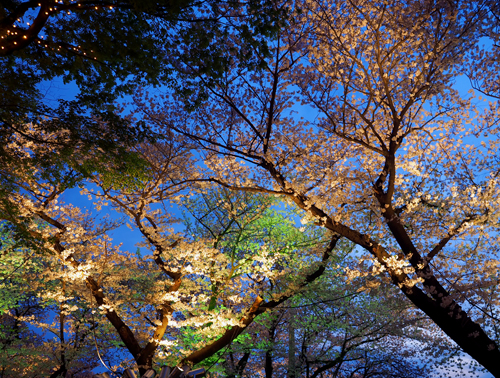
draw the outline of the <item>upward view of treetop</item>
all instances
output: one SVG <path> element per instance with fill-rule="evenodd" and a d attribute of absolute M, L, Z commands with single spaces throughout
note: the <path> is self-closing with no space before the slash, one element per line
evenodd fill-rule
<path fill-rule="evenodd" d="M 185 1 L 67 1 L 40 0 L 36 1 L 3 1 L 0 16 L 0 57 L 4 58 L 4 69 L 10 69 L 10 74 L 28 74 L 34 75 L 33 82 L 61 77 L 66 81 L 75 81 L 83 95 L 101 95 L 87 98 L 89 105 L 104 104 L 115 96 L 124 93 L 130 94 L 133 87 L 139 84 L 168 84 L 173 68 L 172 61 L 174 57 L 164 56 L 164 50 L 169 47 L 176 48 L 181 41 L 188 42 L 206 56 L 198 56 L 215 64 L 221 57 L 212 51 L 211 57 L 204 48 L 215 43 L 212 39 L 223 35 L 237 23 L 245 23 L 246 41 L 265 50 L 264 37 L 275 31 L 280 22 L 279 16 L 284 14 L 282 10 L 274 8 L 273 4 L 263 1 L 252 1 L 236 3 L 213 1 L 201 2 Z M 8 78 L 4 76 L 2 85 L 9 85 Z M 203 34 L 197 25 L 203 25 Z"/>
<path fill-rule="evenodd" d="M 2 97 L 0 105 L 1 136 L 7 140 L 17 131 L 39 143 L 49 143 L 40 132 L 66 129 L 66 140 L 59 139 L 59 154 L 74 167 L 78 168 L 85 174 L 100 168 L 95 159 L 82 167 L 71 155 L 76 145 L 95 156 L 101 150 L 123 159 L 121 147 L 133 145 L 143 140 L 155 137 L 153 130 L 134 125 L 115 116 L 115 100 L 121 96 L 131 95 L 136 87 L 167 85 L 182 93 L 185 89 L 177 74 L 177 62 L 192 59 L 209 63 L 213 74 L 220 74 L 225 63 L 220 48 L 213 48 L 219 39 L 238 23 L 245 26 L 245 44 L 256 46 L 261 53 L 267 53 L 265 39 L 277 28 L 284 14 L 283 10 L 275 9 L 267 1 L 229 2 L 209 1 L 205 2 L 183 1 L 6 1 L 0 6 L 0 68 Z M 65 83 L 70 83 L 75 98 L 66 98 L 56 92 Z M 190 57 L 181 48 L 182 42 L 189 45 Z M 37 124 L 38 133 L 33 134 L 27 125 Z M 250 60 L 257 59 L 245 49 L 244 54 Z M 4 151 L 0 151 L 0 159 L 9 158 Z M 56 89 L 46 90 L 52 84 Z"/>
<path fill-rule="evenodd" d="M 0 377 L 86 377 L 100 364 L 119 376 L 125 367 L 134 366 L 141 373 L 167 365 L 183 369 L 203 366 L 212 377 L 410 377 L 488 374 L 500 378 L 499 290 L 500 244 L 500 105 L 500 10 L 496 1 L 310 0 L 306 1 L 194 2 L 10 2 L 3 6 L 0 22 L 3 99 L 0 106 L 2 126 L 0 286 L 2 290 L 0 347 L 10 357 L 0 360 Z M 56 110 L 45 103 L 39 87 L 57 78 L 75 82 L 80 90 L 76 100 L 63 101 Z M 131 247 L 124 225 L 135 231 L 137 247 Z M 78 184 L 84 197 L 74 194 Z"/>

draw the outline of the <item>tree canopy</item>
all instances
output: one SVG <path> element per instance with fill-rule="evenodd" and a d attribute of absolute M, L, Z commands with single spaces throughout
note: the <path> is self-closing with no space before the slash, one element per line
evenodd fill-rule
<path fill-rule="evenodd" d="M 485 370 L 499 378 L 499 219 L 500 197 L 498 71 L 499 20 L 497 3 L 489 0 L 426 1 L 312 0 L 294 3 L 247 3 L 243 15 L 229 3 L 203 3 L 197 10 L 170 5 L 167 29 L 136 37 L 141 46 L 168 36 L 157 50 L 164 58 L 157 81 L 164 81 L 164 89 L 134 88 L 133 114 L 94 118 L 108 138 L 113 135 L 113 121 L 162 136 L 156 139 L 112 140 L 137 165 L 127 171 L 116 166 L 132 167 L 127 161 L 107 160 L 98 153 L 99 143 L 72 143 L 66 153 L 107 169 L 87 169 L 88 175 L 72 165 L 58 166 L 59 143 L 69 136 L 59 119 L 27 123 L 20 117 L 3 148 L 8 158 L 2 168 L 4 198 L 0 212 L 9 240 L 1 247 L 6 266 L 24 267 L 5 269 L 15 291 L 16 282 L 37 282 L 38 303 L 33 307 L 21 296 L 5 305 L 6 322 L 14 322 L 20 336 L 33 315 L 44 302 L 59 312 L 56 360 L 46 359 L 62 377 L 70 371 L 70 352 L 86 354 L 83 342 L 73 349 L 68 338 L 79 339 L 71 324 L 81 324 L 85 333 L 111 334 L 103 350 L 104 355 L 116 348 L 125 348 L 140 371 L 159 364 L 216 367 L 214 374 L 286 376 L 352 375 L 413 377 L 433 370 L 436 355 L 451 357 L 458 349 L 466 353 Z M 137 253 L 125 251 L 112 241 L 111 231 L 119 225 L 119 218 L 106 219 L 101 215 L 116 211 L 123 215 L 122 221 L 139 232 L 143 241 Z M 84 191 L 96 204 L 92 214 L 76 203 L 62 204 L 63 193 L 85 177 Z M 142 11 L 148 21 L 130 27 L 156 28 L 157 3 Z M 174 208 L 182 209 L 187 221 L 182 233 L 175 229 Z M 266 20 L 284 12 L 290 16 L 271 30 L 263 28 Z M 420 370 L 408 364 L 415 349 L 425 349 Z M 36 57 L 27 46 L 12 49 L 6 60 L 18 53 Z M 187 9 L 192 17 L 184 30 L 180 14 Z M 29 135 L 39 135 L 55 144 L 34 142 Z M 96 10 L 95 20 L 103 21 L 109 10 Z M 449 357 L 440 369 L 454 375 Z M 67 123 L 77 113 L 61 109 Z M 84 85 L 93 77 L 83 70 L 81 74 Z M 121 9 L 112 11 L 128 15 L 128 2 Z M 75 127 L 83 127 L 86 117 L 80 117 Z M 11 47 L 19 36 L 8 34 Z"/>
<path fill-rule="evenodd" d="M 57 146 L 58 162 L 50 160 L 46 162 L 46 169 L 65 163 L 86 175 L 102 168 L 102 161 L 114 156 L 116 161 L 126 161 L 129 166 L 135 163 L 124 152 L 124 147 L 131 146 L 147 139 L 162 138 L 151 129 L 142 127 L 118 116 L 116 99 L 131 95 L 136 87 L 166 85 L 181 93 L 186 90 L 177 77 L 178 61 L 187 61 L 191 58 L 209 63 L 211 76 L 221 75 L 225 61 L 219 49 L 214 49 L 214 40 L 218 40 L 237 24 L 245 26 L 244 43 L 257 47 L 261 53 L 267 53 L 266 40 L 284 20 L 285 14 L 266 0 L 239 2 L 208 1 L 204 2 L 185 1 L 69 1 L 50 0 L 30 1 L 15 0 L 3 2 L 0 8 L 0 84 L 3 95 L 0 101 L 0 136 L 4 142 L 0 151 L 0 159 L 14 159 L 3 147 L 19 133 L 36 143 Z M 54 81 L 73 85 L 74 98 L 65 98 L 53 90 L 46 90 L 47 84 Z M 61 132 L 65 134 L 56 141 L 46 139 L 45 133 Z M 256 60 L 247 48 L 239 52 L 251 60 Z M 181 49 L 181 44 L 190 44 L 190 56 Z M 77 149 L 81 152 L 78 157 L 74 157 Z M 86 160 L 87 153 L 93 157 Z"/>
<path fill-rule="evenodd" d="M 341 4 L 325 1 L 305 2 L 291 27 L 283 29 L 275 43 L 272 57 L 261 75 L 247 74 L 235 61 L 233 68 L 211 93 L 209 100 L 195 112 L 187 113 L 174 109 L 175 95 L 166 100 L 138 99 L 139 113 L 154 124 L 168 125 L 169 129 L 192 140 L 205 155 L 206 174 L 229 188 L 282 195 L 305 211 L 305 219 L 348 239 L 366 251 L 371 258 L 373 274 L 386 274 L 409 300 L 429 317 L 464 350 L 498 377 L 498 350 L 495 323 L 497 318 L 498 212 L 498 105 L 495 101 L 482 106 L 474 96 L 455 89 L 455 81 L 462 75 L 472 72 L 487 77 L 481 69 L 498 61 L 498 56 L 480 50 L 481 39 L 492 26 L 498 27 L 490 2 L 469 1 L 452 3 L 351 1 Z M 293 115 L 297 102 L 316 110 L 316 118 L 300 119 Z"/>

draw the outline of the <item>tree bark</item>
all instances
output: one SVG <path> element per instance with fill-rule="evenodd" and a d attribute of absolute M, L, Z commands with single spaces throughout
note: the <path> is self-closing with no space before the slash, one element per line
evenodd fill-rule
<path fill-rule="evenodd" d="M 327 228 L 341 236 L 364 248 L 376 258 L 380 264 L 385 267 L 393 282 L 415 306 L 421 310 L 467 353 L 497 378 L 500 378 L 500 351 L 497 345 L 478 324 L 474 322 L 436 278 L 425 259 L 423 259 L 411 240 L 390 203 L 387 193 L 381 191 L 375 195 L 379 201 L 389 228 L 400 247 L 401 251 L 411 264 L 418 276 L 424 280 L 423 287 L 426 293 L 417 286 L 408 285 L 409 277 L 398 269 L 392 268 L 387 262 L 390 256 L 383 246 L 369 236 L 361 233 L 334 220 L 321 209 L 314 205 L 310 205 L 311 200 L 306 196 L 293 190 L 276 168 L 270 163 L 264 162 L 260 165 L 267 170 L 275 180 L 298 206 L 320 220 L 318 224 Z M 384 171 L 391 169 L 385 166 Z"/>

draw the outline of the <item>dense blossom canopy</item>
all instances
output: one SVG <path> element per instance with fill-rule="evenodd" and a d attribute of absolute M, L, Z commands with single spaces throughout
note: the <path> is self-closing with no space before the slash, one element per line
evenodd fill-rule
<path fill-rule="evenodd" d="M 324 371 L 339 378 L 362 369 L 368 374 L 417 376 L 433 365 L 433 353 L 456 350 L 451 341 L 493 375 L 500 378 L 499 292 L 499 128 L 498 79 L 500 26 L 498 4 L 490 0 L 436 1 L 307 0 L 293 5 L 268 3 L 276 12 L 286 8 L 291 15 L 275 33 L 265 33 L 233 9 L 220 18 L 228 27 L 204 39 L 176 38 L 158 49 L 175 69 L 174 83 L 168 90 L 136 89 L 132 115 L 108 119 L 98 115 L 92 120 L 111 135 L 110 121 L 156 133 L 158 139 L 113 140 L 129 160 L 105 159 L 91 143 L 72 143 L 72 131 L 58 121 L 12 123 L 0 173 L 4 184 L 0 213 L 6 234 L 1 257 L 6 259 L 4 284 L 17 296 L 5 301 L 5 318 L 20 326 L 30 323 L 54 330 L 58 338 L 54 345 L 37 339 L 45 367 L 53 363 L 46 351 L 52 349 L 56 359 L 54 377 L 78 367 L 89 343 L 74 340 L 113 332 L 102 353 L 124 346 L 142 372 L 158 363 L 214 366 L 224 352 L 230 355 L 221 368 L 226 375 L 277 374 L 319 376 Z M 140 233 L 143 241 L 137 253 L 126 251 L 114 242 L 111 232 L 123 222 Z M 63 204 L 62 199 L 69 188 L 86 177 L 83 191 L 94 203 L 92 213 L 76 203 Z M 37 296 L 43 305 L 58 309 L 56 323 L 49 325 L 36 318 L 40 308 L 28 301 Z M 422 345 L 429 348 L 421 370 L 398 364 Z M 79 165 L 91 165 L 84 173 L 70 164 L 55 165 L 63 143 Z M 179 233 L 172 207 L 186 213 L 185 230 Z M 32 294 L 23 297 L 14 288 L 32 281 Z M 317 323 L 309 325 L 294 319 L 311 317 L 310 311 L 320 311 Z M 107 219 L 101 214 L 117 211 L 124 217 Z M 301 356 L 295 353 L 298 336 L 303 337 Z M 333 301 L 332 307 L 316 303 L 312 298 Z M 264 46 L 255 35 L 266 38 Z"/>

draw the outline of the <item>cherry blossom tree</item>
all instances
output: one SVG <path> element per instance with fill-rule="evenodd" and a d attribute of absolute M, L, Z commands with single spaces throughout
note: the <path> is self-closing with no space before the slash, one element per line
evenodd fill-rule
<path fill-rule="evenodd" d="M 333 264 L 323 276 L 298 295 L 254 322 L 245 334 L 245 338 L 232 343 L 226 362 L 226 370 L 221 376 L 234 377 L 248 377 L 263 376 L 267 378 L 278 377 L 386 377 L 390 376 L 405 377 L 424 377 L 431 373 L 441 360 L 445 360 L 456 349 L 443 337 L 438 336 L 429 321 L 416 312 L 389 283 L 378 280 L 367 281 L 361 277 L 351 280 L 345 278 L 344 267 L 351 265 L 349 257 L 337 254 Z"/>
<path fill-rule="evenodd" d="M 15 226 L 16 235 L 25 235 L 22 245 L 28 254 L 23 259 L 32 265 L 35 257 L 41 260 L 36 272 L 25 276 L 40 302 L 52 305 L 58 315 L 46 324 L 39 317 L 19 316 L 9 313 L 14 321 L 44 328 L 56 334 L 53 358 L 46 360 L 54 377 L 74 371 L 79 360 L 72 352 L 86 353 L 107 328 L 114 335 L 100 349 L 103 354 L 110 353 L 113 346 L 126 348 L 132 357 L 122 363 L 137 366 L 142 374 L 154 364 L 163 363 L 192 366 L 217 353 L 243 332 L 256 316 L 277 306 L 323 273 L 338 240 L 337 236 L 298 230 L 293 221 L 269 209 L 272 201 L 248 196 L 224 196 L 205 202 L 208 207 L 201 210 L 190 205 L 190 210 L 197 220 L 219 214 L 218 221 L 209 226 L 211 233 L 181 234 L 172 229 L 176 220 L 168 210 L 170 206 L 189 200 L 189 194 L 205 193 L 208 200 L 211 182 L 198 178 L 202 173 L 189 140 L 172 134 L 161 143 L 137 145 L 134 151 L 147 163 L 147 169 L 141 177 L 132 171 L 129 178 L 111 180 L 105 175 L 94 176 L 88 187 L 82 189 L 94 202 L 94 214 L 75 203 L 64 203 L 61 198 L 70 187 L 73 171 L 68 171 L 67 182 L 47 176 L 33 157 L 38 153 L 50 153 L 45 145 L 30 142 L 20 133 L 15 142 L 5 146 L 21 161 L 2 168 L 9 174 L 16 189 L 2 204 L 3 221 Z M 143 237 L 142 252 L 123 251 L 112 239 L 111 232 L 123 222 L 118 218 L 108 219 L 101 214 L 117 210 L 123 215 L 123 221 Z M 8 247 L 2 254 L 2 258 L 12 258 L 12 252 Z M 64 138 L 59 132 L 46 138 Z M 114 364 L 110 369 L 117 370 L 126 366 Z M 270 289 L 279 284 L 282 289 L 277 292 Z M 80 350 L 76 349 L 74 339 L 79 342 Z M 300 252 L 303 258 L 292 258 Z M 12 207 L 17 210 L 10 216 Z"/>
<path fill-rule="evenodd" d="M 480 31 L 484 42 L 491 46 L 487 49 L 476 47 L 469 52 L 470 58 L 466 73 L 469 78 L 474 89 L 486 95 L 497 99 L 500 98 L 500 79 L 498 75 L 498 69 L 500 62 L 500 55 L 499 51 L 500 45 L 500 9 L 496 1 L 487 2 L 487 11 L 484 15 L 485 20 L 483 29 Z"/>
<path fill-rule="evenodd" d="M 492 9 L 491 2 L 475 1 L 440 2 L 424 1 L 371 1 L 351 0 L 343 3 L 311 0 L 301 3 L 294 22 L 274 40 L 272 60 L 263 58 L 264 72 L 259 74 L 249 71 L 228 51 L 230 64 L 225 76 L 208 88 L 208 100 L 197 111 L 185 112 L 178 106 L 179 98 L 174 95 L 163 99 L 137 94 L 138 113 L 148 122 L 189 138 L 204 158 L 205 177 L 230 189 L 274 194 L 285 198 L 303 210 L 304 223 L 311 222 L 353 242 L 369 256 L 372 265 L 361 274 L 384 275 L 419 309 L 467 353 L 493 375 L 500 378 L 498 338 L 498 220 L 499 198 L 498 133 L 499 107 L 497 101 L 484 105 L 470 93 L 457 89 L 455 84 L 473 63 L 470 57 L 488 53 L 480 46 Z M 238 46 L 238 33 L 228 37 L 227 43 Z M 207 81 L 202 71 L 196 71 L 200 86 Z M 488 65 L 483 65 L 480 79 L 488 77 Z"/>
<path fill-rule="evenodd" d="M 42 377 L 75 376 L 83 377 L 90 374 L 91 370 L 100 365 L 92 338 L 92 334 L 102 335 L 102 330 L 96 327 L 97 323 L 92 322 L 90 308 L 85 306 L 74 306 L 79 301 L 69 296 L 57 301 L 53 296 L 39 296 L 43 292 L 50 292 L 50 288 L 62 285 L 64 290 L 64 282 L 54 281 L 48 272 L 53 269 L 57 270 L 61 267 L 50 258 L 25 247 L 25 243 L 19 240 L 15 241 L 15 234 L 8 230 L 6 223 L 2 222 L 2 235 L 0 285 L 2 293 L 0 300 L 0 349 L 2 350 L 0 362 L 0 377 Z M 113 345 L 101 342 L 101 354 Z"/>
<path fill-rule="evenodd" d="M 0 219 L 13 228 L 27 250 L 50 262 L 42 265 L 45 284 L 37 285 L 37 294 L 59 306 L 56 374 L 62 374 L 70 351 L 65 329 L 74 334 L 74 320 L 88 322 L 87 312 L 98 318 L 100 330 L 107 327 L 115 333 L 118 346 L 125 346 L 142 373 L 155 363 L 195 365 L 212 356 L 219 356 L 258 316 L 277 307 L 323 275 L 341 237 L 357 246 L 352 254 L 365 263 L 345 268 L 346 279 L 387 280 L 441 329 L 446 335 L 494 376 L 500 377 L 498 324 L 499 166 L 498 135 L 499 105 L 493 101 L 487 104 L 457 88 L 454 83 L 467 73 L 484 93 L 496 95 L 497 85 L 486 80 L 490 65 L 499 61 L 479 44 L 486 35 L 497 43 L 496 29 L 486 34 L 488 23 L 496 19 L 497 9 L 492 1 L 348 1 L 342 4 L 325 0 L 308 0 L 298 5 L 294 19 L 269 43 L 271 58 L 258 42 L 248 44 L 249 32 L 242 21 L 229 22 L 230 27 L 204 45 L 188 39 L 175 42 L 182 54 L 168 55 L 185 90 L 158 97 L 138 91 L 136 118 L 163 137 L 153 143 L 123 144 L 123 156 L 142 163 L 141 169 L 117 170 L 118 159 L 106 160 L 100 151 L 74 143 L 71 150 L 73 163 L 101 164 L 100 174 L 87 174 L 89 186 L 83 190 L 95 203 L 94 214 L 75 204 L 64 204 L 60 197 L 85 175 L 59 158 L 61 144 L 69 140 L 69 120 L 49 120 L 55 127 L 41 127 L 36 122 L 15 124 L 2 148 L 1 186 Z M 301 245 L 294 244 L 301 230 L 290 222 L 290 232 L 282 233 L 283 239 L 254 227 L 268 206 L 249 195 L 254 193 L 276 196 L 300 209 L 304 230 L 314 236 L 313 226 L 325 228 L 324 238 Z M 197 192 L 207 198 L 206 207 L 188 207 L 199 225 L 194 235 L 181 235 L 173 227 L 176 220 L 169 210 Z M 111 233 L 121 222 L 101 217 L 108 209 L 122 213 L 124 222 L 143 236 L 143 253 L 124 251 L 112 240 Z M 209 192 L 215 184 L 240 194 L 214 201 Z M 200 59 L 209 48 L 219 49 L 215 63 Z M 207 223 L 204 212 L 214 215 L 220 223 Z M 245 235 L 244 249 L 236 246 L 238 235 Z M 30 321 L 12 313 L 7 321 Z M 106 131 L 107 119 L 94 120 Z M 2 249 L 2 259 L 13 256 Z"/>
<path fill-rule="evenodd" d="M 10 166 L 19 160 L 3 146 L 13 142 L 19 133 L 32 142 L 58 148 L 49 155 L 42 153 L 36 157 L 46 173 L 55 177 L 68 167 L 81 174 L 72 174 L 75 183 L 93 172 L 107 172 L 107 160 L 115 159 L 115 168 L 127 170 L 140 164 L 125 147 L 160 137 L 151 130 L 128 122 L 117 115 L 114 101 L 122 96 L 129 96 L 138 85 L 156 86 L 166 82 L 182 93 L 184 86 L 176 80 L 177 68 L 171 64 L 170 55 L 183 56 L 179 40 L 190 44 L 190 53 L 196 52 L 197 60 L 210 61 L 211 75 L 220 75 L 223 60 L 220 56 L 217 40 L 231 28 L 233 18 L 245 26 L 247 44 L 259 46 L 264 52 L 268 35 L 272 33 L 286 16 L 268 1 L 253 0 L 238 2 L 212 0 L 199 2 L 188 0 L 180 2 L 165 1 L 107 0 L 84 1 L 64 0 L 9 0 L 0 4 L 0 112 L 0 166 Z M 10 195 L 11 177 L 0 175 L 0 201 Z M 43 135 L 65 130 L 56 140 L 46 140 Z"/>

